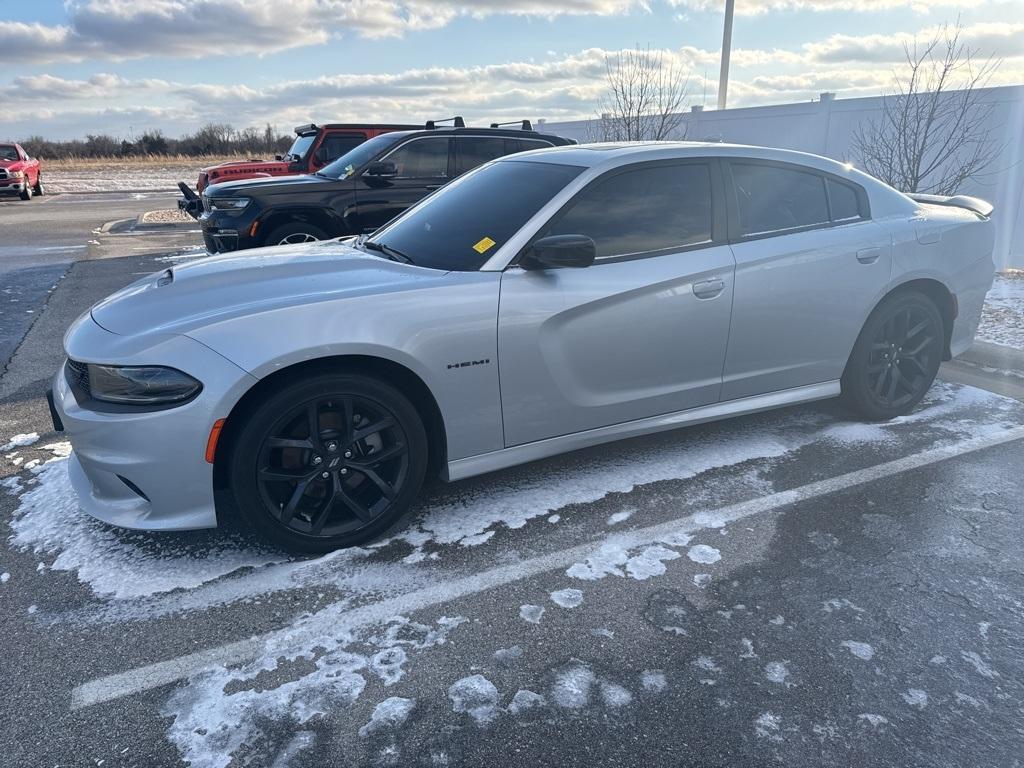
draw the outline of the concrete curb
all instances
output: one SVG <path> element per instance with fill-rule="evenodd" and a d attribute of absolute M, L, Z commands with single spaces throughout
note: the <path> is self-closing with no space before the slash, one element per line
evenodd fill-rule
<path fill-rule="evenodd" d="M 1024 351 L 1012 347 L 980 341 L 976 341 L 969 349 L 958 357 L 959 360 L 981 366 L 1003 370 L 1024 372 Z"/>

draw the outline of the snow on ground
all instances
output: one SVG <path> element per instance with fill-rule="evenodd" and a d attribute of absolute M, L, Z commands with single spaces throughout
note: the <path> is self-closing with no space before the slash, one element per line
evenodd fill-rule
<path fill-rule="evenodd" d="M 9 438 L 8 442 L 0 447 L 0 453 L 6 453 L 14 449 L 31 445 L 38 441 L 39 437 L 38 433 L 29 433 L 17 434 Z"/>
<path fill-rule="evenodd" d="M 169 163 L 163 166 L 147 167 L 132 167 L 128 165 L 113 165 L 108 168 L 90 168 L 78 170 L 44 170 L 46 193 L 129 191 L 172 191 L 177 189 L 177 183 L 183 180 L 192 185 L 196 183 L 201 165 L 194 163 Z"/>
<path fill-rule="evenodd" d="M 874 649 L 870 644 L 860 641 L 846 640 L 841 643 L 842 646 L 848 649 L 851 654 L 862 660 L 868 661 L 872 659 L 875 653 Z"/>
<path fill-rule="evenodd" d="M 977 334 L 979 340 L 1024 350 L 1024 270 L 1015 270 L 998 274 L 986 300 L 982 318 Z"/>

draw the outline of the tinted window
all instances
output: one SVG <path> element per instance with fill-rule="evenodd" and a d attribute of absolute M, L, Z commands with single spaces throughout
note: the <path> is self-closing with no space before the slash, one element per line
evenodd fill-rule
<path fill-rule="evenodd" d="M 827 183 L 833 221 L 842 221 L 860 218 L 862 214 L 856 190 L 851 186 L 828 178 Z"/>
<path fill-rule="evenodd" d="M 668 249 L 711 240 L 711 186 L 709 166 L 701 164 L 685 164 L 640 168 L 611 176 L 590 185 L 575 198 L 570 208 L 555 221 L 545 234 L 582 234 L 591 237 L 596 243 L 598 257 L 619 256 Z"/>
<path fill-rule="evenodd" d="M 422 204 L 385 227 L 370 239 L 398 249 L 418 265 L 439 269 L 464 271 L 477 269 L 511 237 L 559 191 L 583 170 L 579 167 L 554 164 L 527 162 L 499 162 L 462 176 L 430 197 Z"/>
<path fill-rule="evenodd" d="M 498 137 L 474 137 L 469 136 L 456 138 L 456 144 L 457 158 L 456 173 L 461 174 L 495 158 L 518 151 L 517 142 Z"/>
<path fill-rule="evenodd" d="M 312 145 L 316 138 L 316 134 L 309 134 L 296 137 L 287 154 L 295 158 L 303 158 Z"/>
<path fill-rule="evenodd" d="M 330 162 L 337 159 L 365 141 L 365 135 L 339 134 L 334 134 L 326 136 L 321 146 L 325 151 L 325 162 Z"/>
<path fill-rule="evenodd" d="M 739 211 L 740 232 L 744 235 L 762 234 L 799 227 L 828 223 L 829 217 L 823 177 L 814 173 L 773 166 L 738 163 L 732 163 L 731 167 Z"/>
<path fill-rule="evenodd" d="M 447 176 L 449 147 L 449 139 L 444 137 L 413 140 L 409 142 L 382 159 L 395 163 L 398 178 L 434 178 Z"/>
<path fill-rule="evenodd" d="M 336 179 L 343 179 L 348 178 L 365 165 L 382 153 L 393 147 L 409 134 L 395 132 L 379 135 L 360 144 L 321 170 L 319 174 Z"/>

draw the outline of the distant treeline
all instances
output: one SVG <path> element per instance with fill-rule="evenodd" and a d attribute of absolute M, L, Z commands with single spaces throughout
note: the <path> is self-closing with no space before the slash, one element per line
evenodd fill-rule
<path fill-rule="evenodd" d="M 267 155 L 284 154 L 289 148 L 295 136 L 282 135 L 269 124 L 262 129 L 252 127 L 236 131 L 230 124 L 209 123 L 193 133 L 176 138 L 165 136 L 161 130 L 150 130 L 131 140 L 120 139 L 104 134 L 88 134 L 86 138 L 66 141 L 52 141 L 39 136 L 31 136 L 20 142 L 32 156 L 48 159 L 97 158 L 116 157 L 234 155 L 238 154 Z"/>

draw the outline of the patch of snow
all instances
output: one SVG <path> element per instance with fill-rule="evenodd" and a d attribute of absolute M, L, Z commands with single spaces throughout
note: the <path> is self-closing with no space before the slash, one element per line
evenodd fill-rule
<path fill-rule="evenodd" d="M 6 583 L 10 580 L 11 576 L 10 572 L 5 572 L 0 575 L 0 583 Z"/>
<path fill-rule="evenodd" d="M 626 572 L 632 578 L 638 580 L 644 580 L 648 578 L 665 574 L 666 568 L 663 561 L 677 559 L 680 555 L 675 551 L 659 545 L 653 545 L 646 548 L 637 555 L 630 558 L 626 563 Z"/>
<path fill-rule="evenodd" d="M 862 713 L 857 716 L 859 721 L 860 720 L 868 722 L 874 729 L 881 725 L 885 725 L 889 723 L 888 719 L 881 715 L 873 713 Z"/>
<path fill-rule="evenodd" d="M 607 525 L 612 526 L 629 519 L 632 515 L 634 510 L 623 510 L 615 513 L 610 516 L 607 521 Z"/>
<path fill-rule="evenodd" d="M 740 654 L 740 658 L 745 659 L 749 659 L 758 658 L 758 654 L 754 650 L 752 641 L 746 637 L 740 638 L 744 649 L 744 652 Z"/>
<path fill-rule="evenodd" d="M 708 545 L 699 544 L 690 548 L 687 553 L 688 558 L 695 562 L 703 564 L 712 564 L 721 560 L 721 555 L 719 550 Z"/>
<path fill-rule="evenodd" d="M 754 724 L 755 733 L 758 738 L 767 739 L 774 741 L 781 741 L 781 736 L 779 735 L 780 723 L 779 717 L 770 712 L 763 712 L 755 719 Z"/>
<path fill-rule="evenodd" d="M 38 606 L 34 604 L 30 605 L 29 605 L 27 610 L 28 614 L 35 614 L 38 610 Z"/>
<path fill-rule="evenodd" d="M 567 588 L 560 590 L 551 592 L 550 597 L 553 602 L 560 607 L 567 609 L 575 608 L 582 604 L 583 600 L 583 593 L 580 589 Z"/>
<path fill-rule="evenodd" d="M 557 514 L 553 514 L 548 517 L 547 522 L 553 524 L 558 523 L 561 519 L 561 515 Z"/>
<path fill-rule="evenodd" d="M 978 624 L 979 632 L 983 639 L 987 639 L 988 633 L 991 626 L 991 622 L 979 622 Z"/>
<path fill-rule="evenodd" d="M 968 662 L 981 676 L 992 679 L 1001 675 L 996 671 L 980 657 L 980 655 L 973 651 L 969 652 L 961 651 L 961 657 Z"/>
<path fill-rule="evenodd" d="M 407 654 L 401 646 L 392 646 L 379 651 L 370 659 L 370 667 L 381 679 L 386 687 L 399 681 L 404 673 L 403 666 L 407 659 Z"/>
<path fill-rule="evenodd" d="M 546 705 L 546 700 L 544 696 L 527 689 L 520 689 L 515 694 L 508 708 L 509 713 L 516 717 L 522 713 Z"/>
<path fill-rule="evenodd" d="M 703 589 L 712 581 L 712 575 L 707 573 L 700 573 L 693 576 L 693 583 L 699 588 Z"/>
<path fill-rule="evenodd" d="M 928 702 L 928 695 L 924 690 L 912 688 L 900 695 L 908 705 L 922 709 L 926 707 Z"/>
<path fill-rule="evenodd" d="M 841 611 L 847 609 L 857 613 L 865 613 L 864 609 L 856 605 L 846 598 L 839 599 L 833 598 L 823 602 L 823 612 L 830 613 Z"/>
<path fill-rule="evenodd" d="M 499 694 L 494 684 L 480 674 L 476 674 L 458 680 L 449 687 L 448 694 L 453 703 L 453 711 L 467 713 L 480 725 L 488 723 L 496 717 Z"/>
<path fill-rule="evenodd" d="M 788 662 L 784 661 L 771 661 L 765 667 L 765 676 L 770 682 L 783 685 L 787 685 L 787 678 L 789 675 L 789 671 L 787 667 Z"/>
<path fill-rule="evenodd" d="M 30 433 L 25 433 L 17 434 L 9 438 L 8 442 L 0 447 L 0 452 L 7 452 L 17 448 L 25 447 L 33 444 L 39 440 L 39 434 L 35 432 Z"/>
<path fill-rule="evenodd" d="M 785 620 L 783 616 L 778 615 L 769 620 L 769 624 L 770 623 L 777 626 L 781 626 L 785 624 Z"/>
<path fill-rule="evenodd" d="M 674 547 L 683 547 L 689 544 L 693 537 L 691 534 L 680 532 L 675 532 L 661 539 L 661 543 Z"/>
<path fill-rule="evenodd" d="M 415 706 L 415 700 L 401 697 L 390 697 L 376 705 L 369 722 L 360 728 L 358 732 L 359 736 L 364 738 L 384 729 L 393 729 L 405 723 Z"/>
<path fill-rule="evenodd" d="M 970 704 L 973 708 L 980 708 L 985 705 L 983 702 L 976 698 L 958 691 L 955 694 L 955 700 L 959 703 L 961 702 Z"/>
<path fill-rule="evenodd" d="M 493 655 L 494 660 L 501 665 L 506 667 L 511 666 L 523 657 L 523 650 L 517 644 L 508 648 L 502 648 L 497 650 Z"/>
<path fill-rule="evenodd" d="M 529 604 L 520 605 L 520 609 L 519 613 L 521 618 L 528 623 L 539 624 L 545 611 L 545 607 Z"/>
<path fill-rule="evenodd" d="M 610 639 L 614 638 L 615 632 L 606 628 L 595 628 L 590 631 L 591 636 L 605 637 Z"/>
<path fill-rule="evenodd" d="M 608 576 L 628 576 L 637 580 L 645 580 L 651 577 L 663 574 L 666 570 L 663 561 L 679 558 L 678 553 L 660 545 L 647 546 L 637 554 L 632 556 L 621 546 L 613 542 L 604 544 L 583 563 L 576 563 L 565 571 L 569 577 L 584 580 L 598 580 Z"/>
<path fill-rule="evenodd" d="M 667 686 L 666 676 L 662 670 L 644 670 L 640 675 L 642 687 L 647 691 L 658 692 L 662 692 Z"/>
<path fill-rule="evenodd" d="M 1024 350 L 1024 272 L 1012 271 L 996 275 L 993 285 L 986 298 L 980 324 L 976 335 L 979 340 Z"/>
<path fill-rule="evenodd" d="M 873 648 L 870 644 L 858 641 L 846 640 L 840 644 L 847 648 L 851 654 L 860 659 L 867 661 L 872 659 L 875 652 Z"/>
<path fill-rule="evenodd" d="M 718 666 L 713 657 L 705 655 L 701 655 L 693 662 L 696 667 L 702 670 L 715 673 L 719 673 L 723 670 Z"/>
<path fill-rule="evenodd" d="M 568 709 L 581 709 L 589 703 L 591 689 L 596 681 L 595 676 L 588 666 L 579 662 L 571 663 L 557 675 L 551 690 L 551 699 L 560 707 Z"/>
<path fill-rule="evenodd" d="M 618 708 L 630 704 L 632 700 L 632 695 L 627 689 L 620 685 L 609 681 L 602 681 L 600 686 L 601 696 L 606 706 L 613 708 Z"/>
<path fill-rule="evenodd" d="M 934 655 L 929 661 L 930 664 L 939 665 L 945 664 L 947 660 L 945 656 L 941 655 Z"/>

